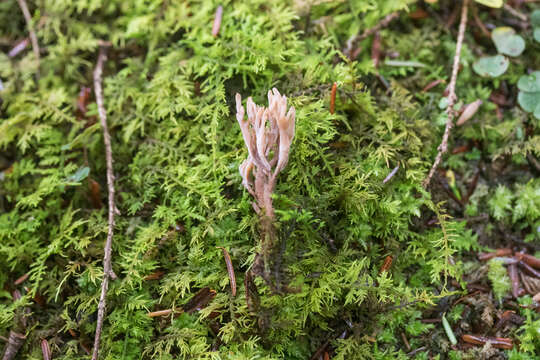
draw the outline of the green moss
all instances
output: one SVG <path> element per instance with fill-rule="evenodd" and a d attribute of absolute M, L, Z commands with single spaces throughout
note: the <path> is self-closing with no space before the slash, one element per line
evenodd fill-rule
<path fill-rule="evenodd" d="M 95 182 L 101 187 L 96 200 L 107 201 L 103 140 L 93 97 L 84 116 L 76 108 L 80 87 L 91 86 L 99 39 L 113 42 L 104 71 L 104 93 L 112 142 L 118 209 L 113 246 L 113 270 L 119 277 L 110 284 L 101 358 L 305 359 L 329 339 L 334 358 L 407 359 L 397 334 L 404 331 L 415 344 L 434 327 L 420 322 L 424 309 L 452 293 L 449 283 L 462 277 L 460 253 L 478 249 L 476 236 L 463 221 L 453 221 L 446 206 L 420 187 L 434 156 L 442 131 L 434 119 L 442 112 L 432 104 L 439 100 L 417 91 L 433 79 L 447 76 L 449 65 L 439 61 L 452 55 L 454 40 L 429 20 L 421 31 L 405 18 L 398 21 L 403 31 L 383 30 L 385 43 L 405 55 L 422 35 L 423 49 L 402 59 L 428 64 L 424 69 L 383 67 L 378 74 L 394 80 L 387 93 L 376 88 L 375 71 L 365 50 L 355 62 L 344 58 L 341 47 L 351 35 L 374 24 L 392 11 L 406 9 L 413 1 L 323 1 L 311 7 L 309 30 L 304 32 L 308 11 L 298 3 L 261 1 L 222 2 L 225 13 L 218 38 L 210 35 L 216 1 L 81 1 L 59 0 L 30 4 L 42 53 L 39 67 L 29 50 L 12 59 L 0 52 L 1 101 L 0 116 L 0 288 L 13 289 L 13 280 L 29 272 L 22 299 L 14 302 L 9 291 L 0 290 L 0 334 L 16 328 L 29 334 L 20 356 L 39 357 L 39 339 L 48 338 L 56 359 L 87 358 L 78 343 L 92 344 L 102 275 L 103 245 L 107 230 L 107 209 L 95 206 L 96 195 L 88 187 Z M 269 88 L 276 86 L 297 110 L 297 125 L 288 166 L 279 178 L 274 202 L 281 241 L 274 254 L 281 266 L 274 271 L 291 290 L 282 295 L 272 294 L 261 279 L 256 279 L 261 303 L 255 312 L 247 308 L 244 278 L 258 248 L 257 218 L 237 170 L 246 153 L 234 114 L 234 94 L 238 92 L 262 104 Z M 538 180 L 531 180 L 511 189 L 503 186 L 471 199 L 470 215 L 486 209 L 497 220 L 506 221 L 529 234 L 528 240 L 538 239 Z M 458 131 L 463 138 L 494 141 L 486 156 L 520 153 L 523 142 L 533 149 L 535 138 L 518 139 L 512 131 L 522 118 L 506 118 L 498 124 L 488 105 L 480 111 L 484 121 Z M 493 85 L 474 76 L 471 69 L 473 54 L 467 49 L 458 85 L 464 101 L 488 98 Z M 180 307 L 206 286 L 218 293 L 207 307 L 191 314 L 151 320 L 148 311 Z M 27 35 L 16 1 L 0 3 L 0 31 L 11 43 Z M 238 284 L 238 296 L 232 297 L 226 268 L 217 245 L 227 248 L 231 256 Z M 339 85 L 335 114 L 328 113 L 330 86 L 334 81 Z M 380 275 L 379 270 L 387 254 L 394 258 L 391 268 Z M 464 170 L 468 163 L 451 158 L 445 166 Z M 23 307 L 32 308 L 28 326 L 21 326 Z M 497 284 L 503 275 L 500 267 L 489 269 Z M 37 294 L 45 298 L 45 309 L 30 300 Z M 144 280 L 159 269 L 165 273 L 160 280 Z M 388 183 L 382 181 L 399 164 L 399 170 Z M 425 226 L 431 218 L 438 219 L 438 226 Z M 459 310 L 453 310 L 452 319 L 459 319 Z M 77 340 L 67 330 L 77 331 Z M 369 38 L 359 45 L 367 48 Z"/>

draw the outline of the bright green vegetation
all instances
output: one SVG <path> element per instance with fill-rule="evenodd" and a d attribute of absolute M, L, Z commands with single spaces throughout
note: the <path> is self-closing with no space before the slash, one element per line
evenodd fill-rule
<path fill-rule="evenodd" d="M 445 84 L 423 93 L 422 87 L 439 78 L 449 79 L 456 38 L 435 19 L 412 21 L 405 13 L 417 5 L 408 0 L 355 1 L 317 1 L 311 8 L 302 1 L 223 1 L 223 21 L 217 39 L 210 34 L 217 1 L 105 1 L 40 0 L 30 6 L 42 53 L 39 66 L 30 48 L 12 59 L 5 55 L 11 46 L 4 46 L 0 55 L 0 99 L 0 289 L 0 334 L 6 336 L 12 328 L 28 335 L 19 358 L 40 359 L 39 339 L 47 337 L 56 359 L 89 359 L 78 342 L 93 343 L 102 271 L 103 246 L 107 231 L 105 150 L 93 95 L 86 116 L 77 111 L 77 97 L 82 86 L 91 87 L 99 39 L 113 42 L 104 71 L 104 95 L 112 141 L 118 208 L 113 246 L 113 269 L 119 278 L 110 284 L 101 352 L 102 359 L 307 359 L 329 339 L 333 359 L 408 359 L 400 334 L 404 333 L 413 349 L 426 345 L 445 358 L 451 347 L 441 326 L 422 323 L 423 311 L 463 290 L 452 279 L 463 285 L 463 254 L 481 249 L 477 239 L 493 248 L 503 243 L 496 226 L 504 226 L 531 242 L 539 242 L 540 184 L 527 165 L 527 153 L 539 157 L 539 119 L 515 106 L 507 109 L 499 120 L 488 95 L 504 81 L 513 87 L 528 68 L 540 69 L 539 44 L 525 33 L 525 50 L 498 79 L 482 78 L 473 71 L 475 38 L 466 36 L 456 94 L 463 103 L 485 100 L 476 117 L 454 131 L 452 144 L 478 143 L 470 152 L 446 156 L 442 167 L 458 173 L 456 191 L 466 195 L 467 185 L 479 166 L 487 166 L 491 175 L 503 161 L 510 175 L 481 180 L 465 209 L 459 214 L 443 191 L 436 187 L 431 194 L 420 186 L 434 159 L 444 127 L 445 112 L 437 107 Z M 235 116 L 235 92 L 263 104 L 269 88 L 277 87 L 296 109 L 296 131 L 288 165 L 278 180 L 274 205 L 278 220 L 280 246 L 275 251 L 278 275 L 291 291 L 273 295 L 261 279 L 256 278 L 261 304 L 254 312 L 247 308 L 243 277 L 258 250 L 258 219 L 251 205 L 252 198 L 242 187 L 238 167 L 247 154 Z M 341 54 L 347 39 L 395 10 L 404 10 L 399 20 L 380 32 L 384 49 L 397 52 L 397 59 L 420 63 L 424 66 L 373 66 L 369 53 L 371 37 L 359 43 L 363 49 L 354 62 Z M 17 1 L 0 2 L 0 37 L 11 45 L 28 34 Z M 511 352 L 511 359 L 529 359 L 538 349 L 538 313 L 524 308 L 527 321 L 517 333 L 523 344 Z M 176 317 L 148 318 L 148 311 L 181 307 L 204 286 L 218 293 L 205 309 Z M 217 246 L 225 247 L 231 255 L 238 284 L 238 296 L 232 297 L 222 252 Z M 490 220 L 479 235 L 463 218 L 487 214 Z M 13 280 L 27 272 L 30 278 L 21 286 L 22 300 L 12 301 Z M 331 83 L 339 83 L 335 115 L 328 112 Z M 490 266 L 489 278 L 503 290 L 505 272 Z M 98 208 L 90 189 L 96 181 L 102 187 L 98 197 L 105 206 Z M 378 273 L 387 255 L 394 259 L 389 272 Z M 143 279 L 158 270 L 166 272 L 160 280 Z M 391 82 L 388 91 L 378 82 L 377 73 Z M 461 314 L 448 310 L 448 320 L 452 326 Z M 37 294 L 45 298 L 45 308 L 31 300 Z M 387 184 L 382 181 L 399 164 L 399 170 Z M 489 18 L 489 12 L 476 4 L 481 18 Z M 430 5 L 434 14 L 449 3 Z M 452 350 L 450 358 L 472 357 Z M 24 308 L 32 309 L 23 327 Z"/>

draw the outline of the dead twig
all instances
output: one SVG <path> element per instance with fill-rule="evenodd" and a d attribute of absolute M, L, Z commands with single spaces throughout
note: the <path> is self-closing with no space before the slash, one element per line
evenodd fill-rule
<path fill-rule="evenodd" d="M 115 195 L 112 151 L 110 134 L 107 125 L 107 117 L 104 103 L 102 85 L 102 74 L 104 64 L 107 58 L 106 51 L 106 47 L 101 46 L 100 49 L 96 66 L 93 74 L 94 82 L 94 88 L 100 121 L 104 138 L 107 174 L 108 196 L 108 232 L 104 250 L 104 258 L 103 262 L 104 270 L 100 299 L 98 305 L 98 312 L 92 360 L 97 360 L 98 356 L 100 340 L 104 319 L 106 307 L 106 295 L 108 288 L 110 278 L 112 274 L 111 258 L 112 246 L 112 240 L 115 221 L 114 217 L 117 210 L 115 204 Z"/>
<path fill-rule="evenodd" d="M 330 114 L 334 114 L 335 110 L 335 101 L 337 89 L 337 84 L 335 81 L 332 86 L 330 102 Z"/>
<path fill-rule="evenodd" d="M 25 0 L 17 0 L 22 12 L 25 19 L 27 25 L 32 46 L 38 65 L 39 70 L 40 51 L 38 42 L 37 37 L 32 25 L 32 19 L 27 5 Z"/>
<path fill-rule="evenodd" d="M 505 3 L 503 5 L 504 10 L 511 14 L 512 15 L 520 19 L 521 21 L 526 22 L 528 21 L 528 19 L 527 15 L 526 15 L 509 5 Z"/>
<path fill-rule="evenodd" d="M 19 285 L 21 284 L 28 279 L 29 275 L 29 273 L 25 273 L 25 274 L 18 278 L 14 281 L 14 285 Z"/>
<path fill-rule="evenodd" d="M 237 288 L 236 284 L 236 280 L 234 270 L 230 256 L 227 250 L 223 247 L 219 247 L 217 248 L 221 249 L 226 263 L 226 266 L 229 277 L 231 288 L 232 296 L 235 297 Z"/>
<path fill-rule="evenodd" d="M 377 24 L 373 27 L 366 30 L 360 34 L 355 35 L 348 39 L 346 47 L 344 52 L 350 59 L 354 48 L 359 41 L 361 41 L 374 34 L 383 28 L 388 26 L 391 22 L 399 17 L 399 12 L 397 11 L 389 14 L 385 17 Z"/>
<path fill-rule="evenodd" d="M 453 122 L 456 115 L 454 108 L 457 98 L 455 92 L 457 77 L 462 46 L 467 22 L 468 4 L 470 0 L 463 0 L 461 19 L 458 34 L 450 84 L 449 83 L 448 105 L 446 110 L 448 118 L 446 124 L 445 131 L 441 143 L 438 148 L 438 153 L 431 169 L 427 177 L 423 183 L 423 187 L 427 188 L 436 170 L 441 162 L 443 154 L 447 153 L 448 147 L 448 140 L 454 124 Z"/>
<path fill-rule="evenodd" d="M 2 360 L 10 360 L 14 359 L 17 354 L 17 353 L 23 344 L 26 338 L 26 336 L 17 332 L 13 331 L 10 331 L 9 337 Z"/>
<path fill-rule="evenodd" d="M 385 184 L 392 179 L 399 169 L 399 163 L 387 176 L 383 181 L 382 183 Z"/>
<path fill-rule="evenodd" d="M 221 5 L 220 4 L 216 10 L 212 31 L 212 35 L 213 37 L 217 37 L 219 33 L 221 25 L 223 12 L 223 6 Z"/>
<path fill-rule="evenodd" d="M 42 339 L 40 343 L 43 357 L 43 360 L 50 360 L 52 359 L 52 355 L 50 347 L 48 342 L 46 339 Z"/>

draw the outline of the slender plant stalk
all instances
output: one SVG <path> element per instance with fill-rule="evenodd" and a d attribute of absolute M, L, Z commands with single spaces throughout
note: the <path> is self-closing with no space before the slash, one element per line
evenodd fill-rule
<path fill-rule="evenodd" d="M 27 5 L 25 0 L 17 0 L 22 12 L 26 22 L 33 50 L 38 63 L 38 69 L 39 67 L 40 55 L 40 51 L 38 42 L 37 37 L 32 25 L 32 19 Z"/>
<path fill-rule="evenodd" d="M 98 306 L 98 313 L 92 360 L 98 360 L 98 355 L 101 335 L 106 308 L 106 295 L 108 288 L 110 278 L 112 274 L 111 257 L 113 232 L 115 221 L 114 217 L 116 211 L 113 166 L 111 140 L 107 125 L 106 111 L 104 105 L 102 85 L 102 78 L 103 66 L 107 58 L 106 53 L 106 47 L 102 46 L 100 49 L 96 67 L 93 74 L 94 80 L 94 88 L 100 121 L 104 138 L 107 174 L 108 196 L 108 232 L 104 250 L 104 259 L 103 261 L 104 271 L 100 298 Z"/>
<path fill-rule="evenodd" d="M 461 51 L 466 27 L 468 10 L 468 6 L 469 0 L 463 0 L 461 20 L 459 28 L 455 54 L 453 64 L 451 79 L 449 84 L 448 105 L 446 110 L 448 118 L 447 120 L 445 129 L 441 143 L 438 148 L 438 152 L 436 158 L 430 171 L 423 183 L 424 188 L 427 188 L 436 170 L 442 161 L 442 156 L 448 151 L 448 140 L 452 129 L 454 125 L 454 119 L 456 116 L 456 111 L 453 109 L 457 99 L 455 92 L 458 71 Z"/>
<path fill-rule="evenodd" d="M 363 31 L 361 34 L 357 34 L 348 39 L 346 47 L 344 53 L 351 57 L 353 51 L 356 44 L 361 41 L 374 34 L 383 28 L 388 26 L 391 22 L 399 17 L 399 13 L 400 12 L 396 11 L 391 13 L 386 16 L 378 23 L 374 26 Z"/>

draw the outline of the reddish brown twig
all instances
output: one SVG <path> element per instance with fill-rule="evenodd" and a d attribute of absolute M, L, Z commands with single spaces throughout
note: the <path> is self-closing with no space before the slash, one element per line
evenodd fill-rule
<path fill-rule="evenodd" d="M 35 55 L 38 65 L 39 69 L 40 51 L 36 34 L 33 29 L 32 23 L 32 19 L 27 5 L 25 0 L 17 0 L 22 12 L 25 19 L 27 25 L 30 38 L 32 45 L 33 51 Z"/>
<path fill-rule="evenodd" d="M 511 282 L 512 292 L 513 297 L 516 298 L 518 297 L 519 289 L 519 277 L 518 273 L 517 264 L 511 264 L 507 267 L 507 271 Z"/>
<path fill-rule="evenodd" d="M 454 108 L 457 98 L 455 92 L 457 77 L 462 46 L 467 22 L 468 4 L 470 0 L 463 0 L 461 19 L 458 34 L 450 84 L 449 85 L 448 104 L 446 112 L 448 117 L 445 129 L 441 143 L 438 148 L 438 152 L 432 167 L 427 177 L 423 183 L 423 187 L 427 188 L 435 172 L 442 160 L 442 156 L 447 152 L 450 133 L 454 124 L 454 119 L 456 115 Z"/>
<path fill-rule="evenodd" d="M 508 338 L 488 337 L 481 336 L 465 334 L 466 335 L 462 335 L 462 340 L 468 343 L 478 345 L 484 345 L 489 341 L 494 348 L 507 349 L 513 349 L 513 344 L 512 339 Z"/>
<path fill-rule="evenodd" d="M 213 24 L 212 33 L 213 37 L 217 37 L 217 36 L 219 33 L 221 25 L 223 12 L 223 6 L 221 5 L 219 5 L 216 10 Z"/>
<path fill-rule="evenodd" d="M 540 271 L 537 270 L 532 267 L 526 263 L 522 261 L 519 261 L 518 264 L 519 266 L 527 275 L 535 277 L 540 279 Z"/>
<path fill-rule="evenodd" d="M 162 278 L 166 271 L 160 270 L 155 271 L 155 272 L 145 276 L 145 277 L 142 279 L 146 281 L 153 280 L 158 280 Z"/>
<path fill-rule="evenodd" d="M 89 178 L 88 181 L 90 198 L 93 208 L 97 209 L 101 209 L 103 205 L 102 206 L 101 197 L 101 190 L 100 186 L 98 182 L 91 178 Z"/>
<path fill-rule="evenodd" d="M 335 81 L 332 86 L 331 92 L 330 103 L 330 114 L 334 114 L 335 110 L 335 103 L 337 88 L 337 84 Z"/>
<path fill-rule="evenodd" d="M 514 255 L 517 259 L 522 261 L 532 267 L 538 269 L 540 269 L 540 259 L 537 258 L 531 255 L 520 252 L 519 252 Z"/>
<path fill-rule="evenodd" d="M 443 79 L 438 79 L 436 80 L 435 80 L 426 85 L 422 90 L 422 92 L 426 92 L 437 86 L 442 83 L 445 83 L 445 80 Z"/>
<path fill-rule="evenodd" d="M 46 339 L 42 339 L 41 342 L 41 347 L 43 358 L 43 360 L 51 360 L 52 356 L 49 344 L 47 340 Z"/>
<path fill-rule="evenodd" d="M 236 280 L 234 270 L 230 256 L 227 250 L 223 247 L 219 247 L 217 248 L 221 249 L 225 260 L 228 274 L 230 282 L 231 288 L 231 290 L 233 297 L 236 296 Z"/>
<path fill-rule="evenodd" d="M 17 332 L 11 330 L 9 336 L 8 340 L 2 360 L 10 360 L 14 359 L 24 342 L 26 338 L 26 336 Z"/>
<path fill-rule="evenodd" d="M 380 274 L 389 270 L 392 264 L 393 260 L 392 256 L 390 255 L 388 255 L 384 260 L 384 261 L 380 269 L 379 274 Z"/>
<path fill-rule="evenodd" d="M 372 44 L 371 53 L 371 58 L 373 62 L 374 68 L 378 68 L 380 62 L 381 50 L 381 38 L 380 33 L 381 32 L 377 31 L 374 36 Z"/>
<path fill-rule="evenodd" d="M 497 251 L 486 253 L 480 253 L 477 258 L 481 261 L 486 261 L 496 257 L 501 257 L 508 256 L 512 255 L 512 249 L 508 248 L 503 248 L 499 249 L 495 250 Z"/>
<path fill-rule="evenodd" d="M 21 284 L 28 279 L 29 275 L 29 273 L 26 273 L 14 281 L 14 285 L 19 285 Z"/>
<path fill-rule="evenodd" d="M 112 248 L 112 242 L 115 220 L 114 218 L 117 211 L 115 204 L 115 194 L 111 140 L 107 124 L 107 117 L 104 103 L 102 85 L 102 74 L 104 64 L 107 58 L 105 47 L 100 47 L 97 63 L 93 74 L 94 80 L 94 88 L 100 121 L 104 138 L 107 174 L 108 196 L 108 232 L 104 250 L 104 258 L 103 263 L 104 269 L 100 299 L 98 305 L 98 312 L 92 360 L 97 360 L 99 351 L 100 340 L 104 319 L 106 307 L 106 296 L 110 278 L 112 274 L 111 256 Z"/>

